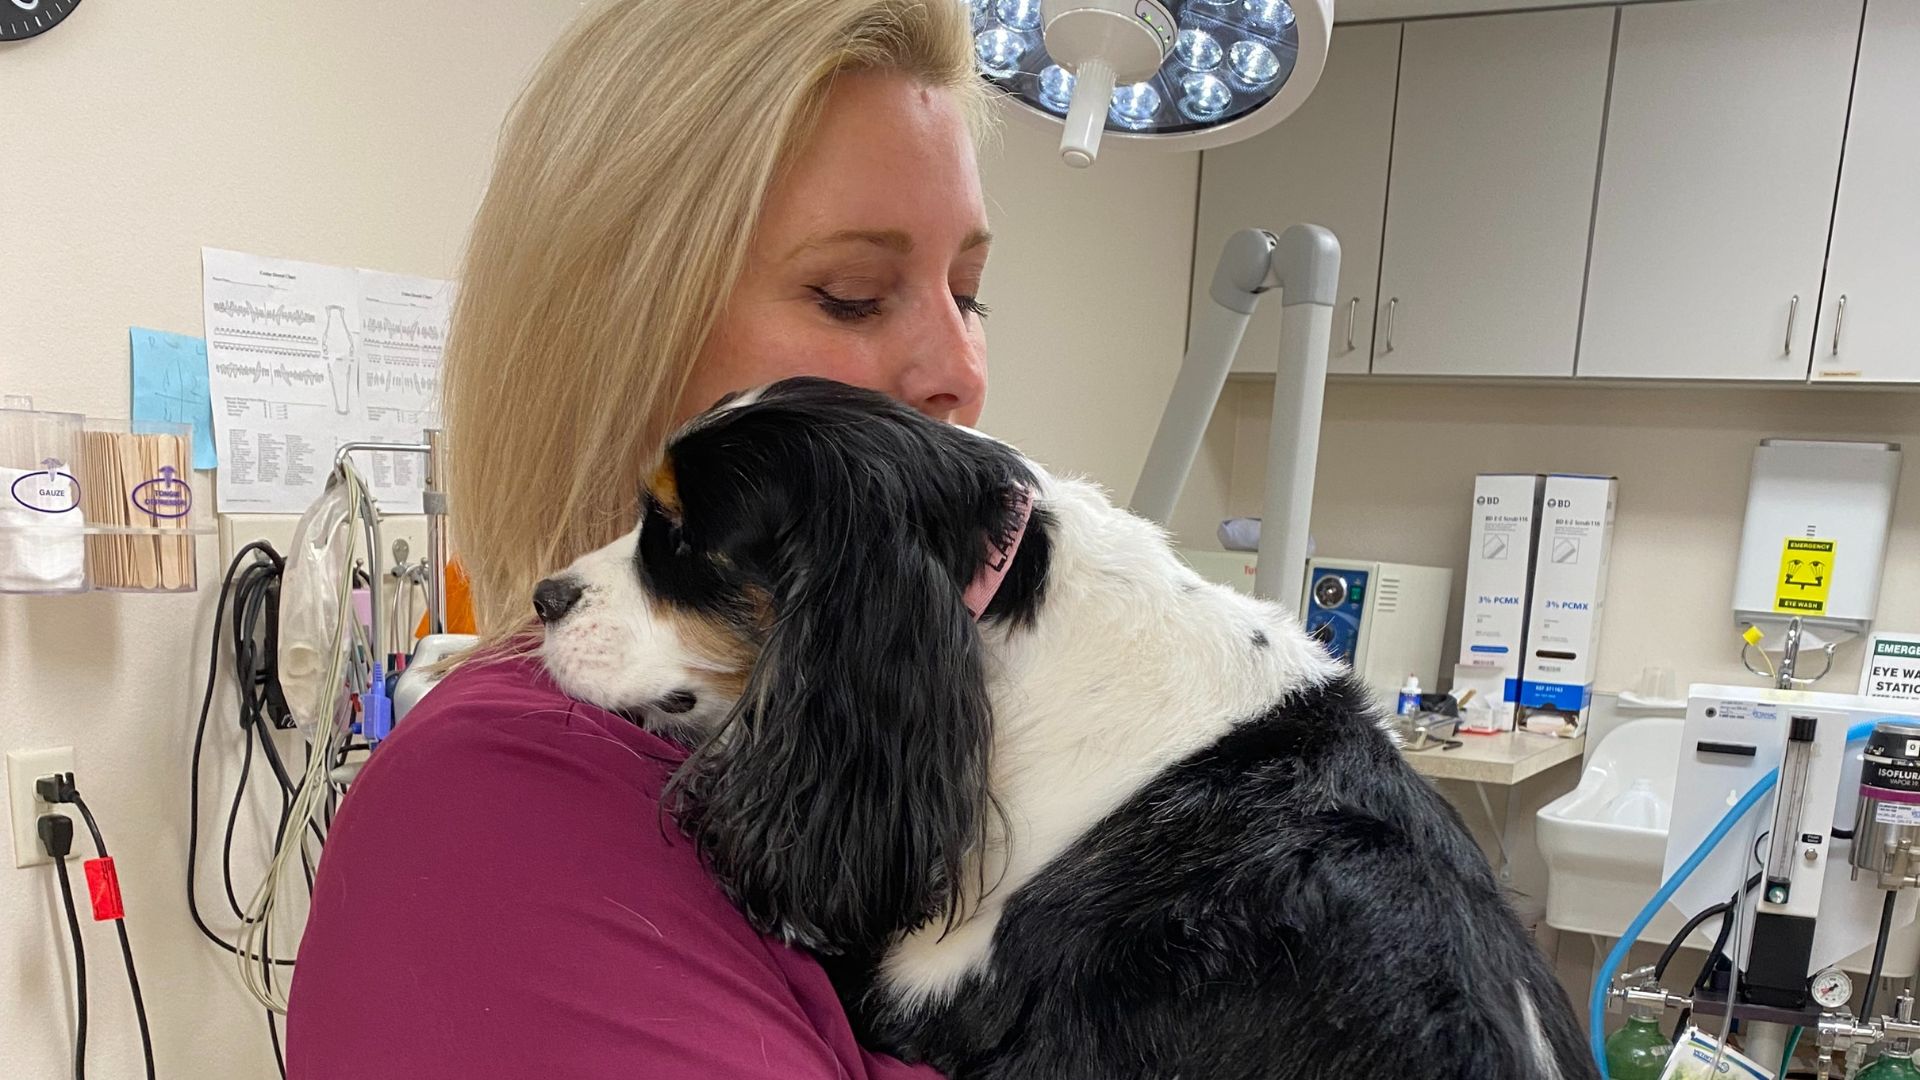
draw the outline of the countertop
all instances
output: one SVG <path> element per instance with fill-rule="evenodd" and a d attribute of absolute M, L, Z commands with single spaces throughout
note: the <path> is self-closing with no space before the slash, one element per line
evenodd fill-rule
<path fill-rule="evenodd" d="M 1454 750 L 1438 746 L 1420 751 L 1407 751 L 1404 755 L 1417 771 L 1430 778 L 1458 780 L 1507 786 L 1516 784 L 1562 763 L 1581 759 L 1586 737 L 1567 738 L 1523 732 L 1505 732 L 1497 734 L 1462 734 L 1454 737 L 1463 744 Z"/>

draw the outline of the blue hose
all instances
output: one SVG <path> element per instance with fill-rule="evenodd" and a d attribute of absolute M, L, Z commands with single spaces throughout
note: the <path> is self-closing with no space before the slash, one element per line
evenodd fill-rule
<path fill-rule="evenodd" d="M 1622 934 L 1595 976 L 1589 1006 L 1590 1047 L 1603 1080 L 1611 1080 L 1605 1059 L 1604 1042 L 1605 1002 L 1615 974 L 1623 963 L 1632 945 L 1678 889 L 1734 827 L 1778 782 L 1779 772 L 1777 766 L 1759 779 L 1722 818 L 1689 856 L 1660 887 Z M 1852 743 L 1866 739 L 1880 719 L 1858 722 L 1848 729 L 1846 743 Z"/>

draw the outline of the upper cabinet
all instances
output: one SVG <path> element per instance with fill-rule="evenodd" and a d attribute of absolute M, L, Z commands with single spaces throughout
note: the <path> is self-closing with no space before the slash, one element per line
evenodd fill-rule
<path fill-rule="evenodd" d="M 1597 198 L 1578 369 L 1580 376 L 1803 380 L 1807 377 L 1862 12 L 1862 0 L 1690 0 L 1680 3 L 1629 5 L 1621 9 L 1606 137 Z M 1871 196 L 1882 219 L 1862 227 L 1888 228 L 1896 176 L 1889 174 Z M 1910 103 L 1913 74 L 1893 72 L 1887 78 L 1904 78 Z M 1887 125 L 1905 124 L 1911 137 L 1912 118 L 1888 119 Z"/>
<path fill-rule="evenodd" d="M 1573 370 L 1595 174 L 1599 155 L 1614 18 L 1612 9 L 1581 9 L 1415 22 L 1405 24 L 1373 348 L 1374 373 L 1465 375 L 1571 375 Z"/>
<path fill-rule="evenodd" d="M 1343 243 L 1340 291 L 1333 317 L 1330 370 L 1343 374 L 1920 383 L 1920 354 L 1903 319 L 1920 274 L 1920 0 L 1677 0 L 1337 27 L 1323 82 L 1298 113 L 1262 136 L 1203 156 L 1193 299 L 1202 304 L 1222 242 L 1236 229 L 1313 222 L 1330 227 Z M 1279 353 L 1279 305 L 1261 305 L 1233 370 L 1271 373 Z"/>
<path fill-rule="evenodd" d="M 1329 364 L 1333 372 L 1366 373 L 1394 109 L 1394 87 L 1401 32 L 1399 25 L 1336 27 L 1325 71 L 1313 94 L 1288 121 L 1253 139 L 1203 154 L 1193 282 L 1194 311 L 1201 310 L 1223 242 L 1234 232 L 1254 226 L 1278 232 L 1295 223 L 1321 224 L 1334 232 L 1341 244 L 1341 264 Z M 1235 372 L 1274 372 L 1280 347 L 1280 304 L 1269 302 L 1258 307 L 1234 363 Z"/>
<path fill-rule="evenodd" d="M 1920 139 L 1920 5 L 1906 0 L 1872 0 L 1866 11 L 1824 289 L 1813 351 L 1812 377 L 1816 381 L 1920 381 L 1920 356 L 1909 306 L 1920 289 Z"/>

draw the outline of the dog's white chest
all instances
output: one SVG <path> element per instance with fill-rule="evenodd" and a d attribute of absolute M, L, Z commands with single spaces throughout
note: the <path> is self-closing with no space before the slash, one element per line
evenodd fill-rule
<path fill-rule="evenodd" d="M 948 933 L 942 924 L 934 923 L 906 935 L 891 949 L 883 965 L 882 978 L 891 999 L 907 1007 L 941 999 L 951 993 L 969 973 L 984 969 L 990 958 L 993 938 L 999 923 L 1002 905 L 996 901 L 978 910 L 965 922 Z"/>

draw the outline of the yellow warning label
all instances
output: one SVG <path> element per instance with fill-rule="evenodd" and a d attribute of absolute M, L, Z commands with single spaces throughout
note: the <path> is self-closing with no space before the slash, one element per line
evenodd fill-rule
<path fill-rule="evenodd" d="M 1789 538 L 1784 542 L 1774 608 L 1777 612 L 1807 615 L 1824 615 L 1827 609 L 1835 555 L 1836 543 L 1832 540 Z"/>

